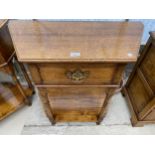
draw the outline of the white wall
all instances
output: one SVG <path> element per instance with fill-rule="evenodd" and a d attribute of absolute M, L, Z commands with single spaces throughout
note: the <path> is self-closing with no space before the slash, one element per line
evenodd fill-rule
<path fill-rule="evenodd" d="M 128 21 L 139 21 L 143 23 L 144 25 L 144 30 L 142 40 L 142 44 L 145 44 L 147 40 L 149 37 L 149 32 L 151 31 L 155 31 L 155 19 L 148 19 L 150 20 L 146 19 L 140 19 L 134 20 L 136 19 L 132 19 Z"/>

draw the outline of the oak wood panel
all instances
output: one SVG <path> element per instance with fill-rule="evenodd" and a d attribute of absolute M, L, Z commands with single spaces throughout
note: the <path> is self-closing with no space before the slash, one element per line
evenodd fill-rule
<path fill-rule="evenodd" d="M 146 121 L 152 121 L 152 124 L 154 122 L 155 123 L 154 119 L 155 121 L 155 109 L 154 109 L 143 119 Z M 154 104 L 155 104 L 155 103 L 154 102 Z"/>
<path fill-rule="evenodd" d="M 134 101 L 133 103 L 132 98 L 130 98 L 127 87 L 124 87 L 122 90 L 122 92 L 125 96 L 127 100 L 129 109 L 131 114 L 131 120 L 130 118 L 132 125 L 132 126 L 137 127 L 143 127 L 145 123 L 146 124 L 155 123 L 155 121 L 151 120 L 140 120 L 139 121 L 138 116 L 133 105 L 134 105 Z"/>
<path fill-rule="evenodd" d="M 97 116 L 95 115 L 56 115 L 55 117 L 55 121 L 58 122 L 97 122 Z"/>
<path fill-rule="evenodd" d="M 47 88 L 39 88 L 40 93 L 42 96 L 42 92 L 46 92 L 48 97 L 49 105 L 53 116 L 56 121 L 63 121 L 66 117 L 66 121 L 68 120 L 69 122 L 69 118 L 70 116 L 70 120 L 78 121 L 89 121 L 90 118 L 97 118 L 100 112 L 107 94 L 106 93 L 106 88 L 91 87 L 75 87 L 77 86 L 66 88 L 68 89 L 62 87 L 61 89 L 56 86 L 55 87 Z M 87 120 L 87 115 L 89 119 Z M 61 117 L 63 120 L 60 120 Z M 83 117 L 86 116 L 86 118 Z M 45 101 L 44 102 L 46 105 Z M 75 120 L 73 119 L 76 118 Z"/>
<path fill-rule="evenodd" d="M 32 78 L 36 85 L 37 84 L 44 84 L 46 85 L 51 84 L 49 85 L 56 84 L 64 84 L 62 85 L 69 84 L 93 84 L 95 85 L 100 84 L 104 85 L 108 84 L 119 85 L 121 81 L 121 79 L 125 66 L 125 64 L 100 64 L 93 64 L 73 63 L 67 63 L 63 64 L 29 64 L 29 68 L 31 73 Z M 68 71 L 77 71 L 75 70 L 79 70 L 83 72 L 88 72 L 88 77 L 82 80 L 78 81 L 71 80 L 67 75 L 66 75 Z"/>
<path fill-rule="evenodd" d="M 149 92 L 148 94 L 147 90 L 142 82 L 141 78 L 137 75 L 139 74 L 135 74 L 135 75 L 130 84 L 128 88 L 128 92 L 131 99 L 132 97 L 133 103 L 134 101 L 134 105 L 132 106 L 134 106 L 137 113 L 141 112 L 142 110 L 146 105 L 149 101 L 150 97 Z"/>
<path fill-rule="evenodd" d="M 41 98 L 43 105 L 45 111 L 47 116 L 53 125 L 56 123 L 54 118 L 52 110 L 50 106 L 50 104 L 48 98 L 48 94 L 46 88 L 38 88 L 39 92 L 39 94 Z"/>
<path fill-rule="evenodd" d="M 5 118 L 9 115 L 14 112 L 21 107 L 25 105 L 24 103 L 26 103 L 25 97 L 22 95 L 18 87 L 16 86 L 18 85 L 8 84 L 1 83 L 0 86 L 0 120 L 4 119 Z M 25 89 L 26 94 L 31 94 L 30 90 L 29 89 Z"/>
<path fill-rule="evenodd" d="M 146 117 L 151 117 L 147 115 L 151 115 L 152 111 L 154 111 L 155 105 L 155 98 L 153 98 L 153 99 L 149 101 L 145 107 L 141 112 L 139 115 L 139 117 L 142 121 L 142 119 L 146 120 Z M 155 115 L 154 114 L 154 116 L 155 116 Z"/>
<path fill-rule="evenodd" d="M 9 22 L 9 28 L 14 44 L 19 61 L 26 62 L 63 62 L 61 61 L 70 62 L 82 62 L 91 62 L 89 61 L 98 62 L 132 62 L 136 61 L 140 43 L 141 37 L 143 30 L 143 24 L 136 22 L 58 22 L 20 21 L 15 20 Z"/>
<path fill-rule="evenodd" d="M 155 47 L 152 43 L 148 53 L 144 59 L 142 64 L 141 67 L 142 70 L 145 75 L 145 76 L 147 80 L 150 84 L 151 87 L 154 92 L 155 92 Z"/>
<path fill-rule="evenodd" d="M 42 79 L 40 74 L 39 65 L 37 64 L 30 64 L 29 63 L 28 68 L 31 74 L 32 79 L 34 83 L 39 84 L 39 83 L 42 84 L 43 83 L 43 79 Z"/>
<path fill-rule="evenodd" d="M 139 77 L 141 80 L 141 81 L 143 84 L 150 97 L 154 96 L 154 92 L 153 91 L 150 87 L 150 86 L 143 73 L 140 68 L 137 68 L 137 73 Z"/>
<path fill-rule="evenodd" d="M 155 75 L 155 66 L 154 62 L 155 58 L 155 40 L 154 35 L 155 37 L 155 32 L 150 32 L 150 37 L 141 54 L 135 66 L 133 71 L 128 80 L 126 85 L 125 86 L 124 91 L 131 108 L 132 114 L 131 120 L 133 125 L 136 126 L 141 126 L 150 123 L 155 123 Z"/>

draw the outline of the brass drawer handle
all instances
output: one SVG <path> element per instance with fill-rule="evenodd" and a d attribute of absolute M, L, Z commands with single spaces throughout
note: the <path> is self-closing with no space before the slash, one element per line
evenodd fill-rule
<path fill-rule="evenodd" d="M 77 69 L 73 71 L 67 71 L 66 74 L 67 78 L 73 80 L 71 81 L 79 82 L 85 79 L 89 76 L 89 71 L 82 71 L 79 69 Z"/>

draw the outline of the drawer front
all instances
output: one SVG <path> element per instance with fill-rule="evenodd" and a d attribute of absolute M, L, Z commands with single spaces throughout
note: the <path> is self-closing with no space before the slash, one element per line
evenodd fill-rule
<path fill-rule="evenodd" d="M 40 94 L 42 94 L 41 92 L 46 90 L 47 92 L 47 97 L 49 101 L 51 111 L 52 111 L 54 118 L 57 121 L 82 121 L 80 122 L 87 121 L 91 121 L 96 122 L 99 114 L 104 103 L 106 96 L 107 90 L 106 88 L 90 87 L 85 87 L 79 86 L 81 87 L 72 86 L 74 87 L 67 87 L 69 88 L 64 87 L 60 88 L 53 87 L 45 88 L 39 88 Z"/>
<path fill-rule="evenodd" d="M 144 81 L 140 75 L 141 74 L 137 71 L 134 76 L 127 88 L 129 96 L 131 100 L 133 106 L 136 111 L 137 114 L 141 112 L 148 103 L 152 96 L 151 92 L 150 94 L 148 87 L 149 88 Z"/>
<path fill-rule="evenodd" d="M 33 64 L 29 65 L 29 67 L 33 80 L 35 83 L 36 84 L 55 84 L 59 85 L 73 84 L 120 84 L 121 79 L 124 69 L 125 65 L 123 64 L 94 64 L 85 64 L 81 63 L 77 64 L 73 63 L 58 64 L 54 64 L 50 63 L 52 64 Z"/>
<path fill-rule="evenodd" d="M 155 47 L 153 46 L 151 46 L 146 56 L 142 62 L 141 65 L 141 67 L 140 67 L 143 72 L 145 76 L 145 77 L 149 83 L 151 88 L 152 88 L 155 93 L 155 61 L 154 63 L 155 59 Z"/>

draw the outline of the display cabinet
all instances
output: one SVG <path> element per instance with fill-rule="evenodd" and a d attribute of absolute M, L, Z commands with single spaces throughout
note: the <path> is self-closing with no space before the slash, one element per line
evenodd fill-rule
<path fill-rule="evenodd" d="M 28 76 L 24 66 L 20 63 L 17 61 L 13 44 L 12 45 L 12 40 L 9 33 L 8 28 L 8 21 L 6 20 L 0 20 L 0 120 L 4 119 L 5 118 L 26 104 L 31 105 L 32 101 L 31 102 L 31 98 L 34 92 L 34 89 Z"/>

